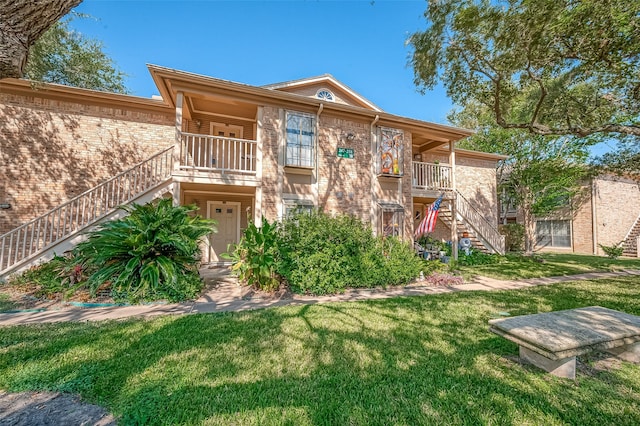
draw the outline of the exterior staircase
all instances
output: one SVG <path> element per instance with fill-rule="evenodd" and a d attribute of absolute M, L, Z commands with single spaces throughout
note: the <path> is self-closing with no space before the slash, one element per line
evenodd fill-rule
<path fill-rule="evenodd" d="M 7 233 L 0 236 L 0 278 L 24 269 L 34 264 L 49 260 L 56 254 L 61 254 L 69 250 L 85 238 L 85 232 L 101 222 L 114 219 L 125 215 L 119 206 L 133 202 L 146 203 L 168 192 L 172 192 L 173 146 L 158 153 L 136 165 L 25 224 Z"/>
<path fill-rule="evenodd" d="M 497 228 L 487 221 L 482 213 L 477 210 L 458 190 L 455 195 L 457 227 L 460 233 L 464 232 L 468 232 L 473 247 L 481 251 L 489 253 L 505 254 L 505 237 L 498 232 Z M 452 211 L 450 207 L 443 203 L 440 208 L 439 218 L 451 229 L 452 224 Z"/>
<path fill-rule="evenodd" d="M 640 257 L 640 248 L 638 244 L 640 240 L 640 215 L 636 220 L 633 226 L 631 227 L 622 244 L 623 248 L 623 255 L 631 257 Z"/>

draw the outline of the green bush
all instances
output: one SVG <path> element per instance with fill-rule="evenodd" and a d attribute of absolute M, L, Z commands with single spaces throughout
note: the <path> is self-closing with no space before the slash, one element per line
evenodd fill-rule
<path fill-rule="evenodd" d="M 343 292 L 345 288 L 372 287 L 407 283 L 419 274 L 424 264 L 416 255 L 410 246 L 393 238 L 382 239 L 374 237 L 370 228 L 354 217 L 345 215 L 334 217 L 318 212 L 308 214 L 302 213 L 284 221 L 280 241 L 280 251 L 281 259 L 277 265 L 278 273 L 285 278 L 293 291 L 317 295 Z"/>
<path fill-rule="evenodd" d="M 232 253 L 226 253 L 222 256 L 233 261 L 232 270 L 241 281 L 265 291 L 273 291 L 279 287 L 280 281 L 276 271 L 276 261 L 280 258 L 278 248 L 278 231 L 276 223 L 271 224 L 263 217 L 261 227 L 257 227 L 252 221 L 249 225 L 237 245 L 230 247 Z"/>
<path fill-rule="evenodd" d="M 623 254 L 624 249 L 622 245 L 622 242 L 619 243 L 611 246 L 608 246 L 600 244 L 599 245 L 608 257 L 612 259 L 615 259 L 619 257 Z"/>
<path fill-rule="evenodd" d="M 505 245 L 506 251 L 511 252 L 520 252 L 524 250 L 524 246 L 525 232 L 524 225 L 515 223 L 510 224 L 499 225 L 499 232 L 505 236 Z"/>
<path fill-rule="evenodd" d="M 180 301 L 194 297 L 202 286 L 197 269 L 200 256 L 199 239 L 214 230 L 216 222 L 189 214 L 196 210 L 197 206 L 172 206 L 172 199 L 163 199 L 155 203 L 126 206 L 121 208 L 129 213 L 127 217 L 101 224 L 97 230 L 90 233 L 88 239 L 78 245 L 74 251 L 76 259 L 73 264 L 96 271 L 89 275 L 86 283 L 91 293 L 95 295 L 96 290 L 104 284 L 109 283 L 114 300 L 135 303 L 145 300 L 157 300 Z"/>

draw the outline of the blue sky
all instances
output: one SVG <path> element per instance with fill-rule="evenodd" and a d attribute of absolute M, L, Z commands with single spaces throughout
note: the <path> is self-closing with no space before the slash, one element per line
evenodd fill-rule
<path fill-rule="evenodd" d="M 330 1 L 326 0 L 301 1 L 143 1 L 85 0 L 75 11 L 91 15 L 94 19 L 74 20 L 72 27 L 88 36 L 103 41 L 106 51 L 128 76 L 127 85 L 134 95 L 149 97 L 157 92 L 145 64 L 150 63 L 248 84 L 260 85 L 314 76 L 329 73 L 386 111 L 395 114 L 440 123 L 446 123 L 446 114 L 453 107 L 443 88 L 420 95 L 413 83 L 413 72 L 408 64 L 410 49 L 404 44 L 411 33 L 426 28 L 423 14 L 427 3 L 423 0 Z"/>

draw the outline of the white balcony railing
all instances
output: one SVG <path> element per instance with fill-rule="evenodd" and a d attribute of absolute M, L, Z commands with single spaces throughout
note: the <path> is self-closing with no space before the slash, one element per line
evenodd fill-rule
<path fill-rule="evenodd" d="M 180 162 L 180 170 L 196 170 L 200 171 L 242 174 L 256 174 L 256 164 L 257 142 L 252 140 L 187 133 L 182 133 L 181 137 Z"/>
<path fill-rule="evenodd" d="M 413 188 L 425 190 L 433 190 L 437 191 L 442 190 L 448 190 L 452 189 L 452 170 L 450 166 L 441 164 L 418 162 L 413 162 Z"/>

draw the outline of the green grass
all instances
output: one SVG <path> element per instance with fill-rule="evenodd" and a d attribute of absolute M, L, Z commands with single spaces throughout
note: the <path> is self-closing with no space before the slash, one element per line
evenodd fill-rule
<path fill-rule="evenodd" d="M 606 257 L 584 255 L 544 253 L 533 257 L 529 257 L 514 255 L 507 255 L 500 263 L 482 265 L 464 266 L 458 266 L 466 278 L 476 275 L 488 276 L 500 279 L 523 279 L 556 276 L 579 274 L 588 272 L 613 271 L 625 269 L 640 269 L 640 259 L 610 259 Z"/>
<path fill-rule="evenodd" d="M 250 312 L 164 317 L 158 319 L 9 327 L 0 331 L 0 388 L 10 391 L 49 390 L 79 393 L 89 401 L 107 407 L 124 424 L 288 424 L 295 425 L 338 424 L 416 425 L 420 424 L 599 425 L 640 425 L 640 366 L 622 362 L 614 368 L 602 369 L 595 356 L 587 359 L 588 368 L 579 370 L 576 381 L 559 379 L 516 361 L 517 345 L 487 331 L 487 320 L 505 310 L 513 315 L 599 305 L 640 315 L 640 276 L 615 279 L 564 283 L 515 291 L 458 293 L 349 303 L 283 307 Z"/>
<path fill-rule="evenodd" d="M 11 301 L 9 295 L 0 291 L 0 312 L 3 312 L 11 310 L 16 308 L 16 304 Z"/>

